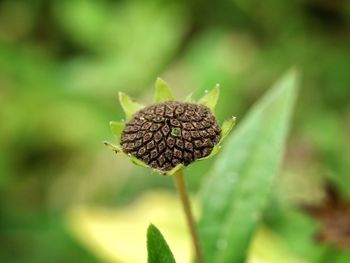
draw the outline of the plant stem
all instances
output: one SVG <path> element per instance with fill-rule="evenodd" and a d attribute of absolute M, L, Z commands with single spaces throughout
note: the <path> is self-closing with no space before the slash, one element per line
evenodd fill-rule
<path fill-rule="evenodd" d="M 201 252 L 198 234 L 196 230 L 196 228 L 194 218 L 192 212 L 188 194 L 186 187 L 183 170 L 179 170 L 179 171 L 175 173 L 174 178 L 175 183 L 185 214 L 188 226 L 192 239 L 192 241 L 197 259 L 197 263 L 204 263 L 204 260 Z"/>

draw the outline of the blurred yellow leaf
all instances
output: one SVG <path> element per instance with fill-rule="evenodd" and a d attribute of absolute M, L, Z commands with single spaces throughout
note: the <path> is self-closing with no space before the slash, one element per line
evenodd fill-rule
<path fill-rule="evenodd" d="M 123 208 L 112 208 L 84 206 L 76 207 L 70 210 L 67 214 L 67 226 L 74 236 L 77 239 L 104 262 L 114 262 L 143 263 L 147 261 L 146 238 L 146 232 L 148 226 L 151 222 L 161 229 L 163 234 L 167 237 L 167 241 L 172 250 L 177 263 L 188 263 L 191 259 L 191 244 L 181 207 L 177 197 L 174 193 L 162 191 L 152 191 L 141 196 L 135 203 Z M 195 211 L 198 215 L 197 203 L 193 202 Z"/>
<path fill-rule="evenodd" d="M 249 254 L 247 262 L 250 263 L 282 263 L 280 262 L 287 263 L 311 263 L 303 259 L 299 258 L 292 254 L 288 249 L 286 244 L 284 243 L 282 238 L 275 233 L 265 227 L 261 227 L 257 232 L 254 238 L 248 253 Z"/>

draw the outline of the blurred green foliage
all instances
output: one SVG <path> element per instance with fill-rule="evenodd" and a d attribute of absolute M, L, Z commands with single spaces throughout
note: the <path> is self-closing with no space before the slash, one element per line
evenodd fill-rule
<path fill-rule="evenodd" d="M 144 171 L 113 155 L 101 145 L 104 139 L 112 138 L 108 125 L 109 121 L 122 119 L 122 110 L 117 104 L 117 91 L 126 91 L 134 97 L 148 103 L 153 93 L 152 83 L 160 75 L 173 87 L 177 97 L 184 97 L 192 91 L 197 98 L 219 81 L 222 94 L 216 111 L 221 121 L 231 115 L 237 116 L 239 122 L 252 104 L 286 68 L 296 64 L 303 73 L 302 84 L 282 173 L 266 216 L 266 223 L 283 236 L 292 251 L 312 262 L 327 262 L 330 257 L 346 263 L 348 258 L 335 249 L 331 252 L 313 241 L 316 226 L 314 221 L 296 208 L 300 203 L 313 201 L 322 190 L 325 181 L 332 181 L 344 198 L 350 198 L 350 47 L 350 2 L 343 0 L 256 1 L 248 0 L 197 1 L 133 0 L 129 1 L 57 0 L 1 0 L 0 5 L 0 216 L 0 262 L 83 262 L 96 261 L 95 256 L 75 242 L 64 227 L 64 212 L 78 204 L 122 205 L 131 201 L 142 191 L 149 188 L 171 188 L 171 180 L 162 180 L 158 176 L 144 175 Z M 187 170 L 190 187 L 196 192 L 202 179 L 220 153 L 212 160 L 193 165 Z"/>

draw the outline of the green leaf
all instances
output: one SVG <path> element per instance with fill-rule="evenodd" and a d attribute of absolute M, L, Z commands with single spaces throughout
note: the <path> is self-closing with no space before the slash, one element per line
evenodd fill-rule
<path fill-rule="evenodd" d="M 119 92 L 119 100 L 122 107 L 126 116 L 127 121 L 128 120 L 131 119 L 132 115 L 143 108 L 144 108 L 144 106 L 135 102 L 127 95 L 125 93 Z"/>
<path fill-rule="evenodd" d="M 220 263 L 236 263 L 245 262 L 247 250 L 262 213 L 268 201 L 269 194 L 282 157 L 297 91 L 298 79 L 297 73 L 293 70 L 285 75 L 252 109 L 234 133 L 228 139 L 219 159 L 215 164 L 210 177 L 202 190 L 202 217 L 199 224 L 199 229 L 206 261 Z"/>
<path fill-rule="evenodd" d="M 156 81 L 155 86 L 155 90 L 154 103 L 159 103 L 167 101 L 175 100 L 175 98 L 168 86 L 166 82 L 160 78 L 159 77 Z"/>
<path fill-rule="evenodd" d="M 214 110 L 216 105 L 219 97 L 220 91 L 220 86 L 219 84 L 215 84 L 217 85 L 209 92 L 201 98 L 198 102 L 200 104 L 202 104 L 206 106 L 212 110 L 213 112 Z"/>
<path fill-rule="evenodd" d="M 148 228 L 147 233 L 147 241 L 148 259 L 148 263 L 174 263 L 176 262 L 172 253 L 169 247 L 161 233 L 152 223 Z"/>

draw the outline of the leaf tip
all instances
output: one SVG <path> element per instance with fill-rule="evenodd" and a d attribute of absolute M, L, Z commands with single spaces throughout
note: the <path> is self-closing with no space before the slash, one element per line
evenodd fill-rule
<path fill-rule="evenodd" d="M 287 70 L 284 75 L 286 79 L 287 78 L 294 80 L 296 83 L 299 80 L 301 73 L 300 69 L 296 66 L 293 66 Z"/>
<path fill-rule="evenodd" d="M 151 232 L 153 228 L 154 230 L 155 226 L 152 224 L 154 223 L 150 223 L 148 226 L 147 231 L 147 233 Z"/>
<path fill-rule="evenodd" d="M 148 259 L 148 263 L 156 263 L 163 262 L 172 263 L 176 263 L 176 262 L 172 253 L 165 239 L 160 231 L 156 226 L 151 223 L 149 225 L 147 229 L 147 243 Z"/>
<path fill-rule="evenodd" d="M 295 65 L 293 66 L 288 70 L 289 74 L 294 75 L 299 75 L 300 74 L 300 70 L 298 66 Z"/>

